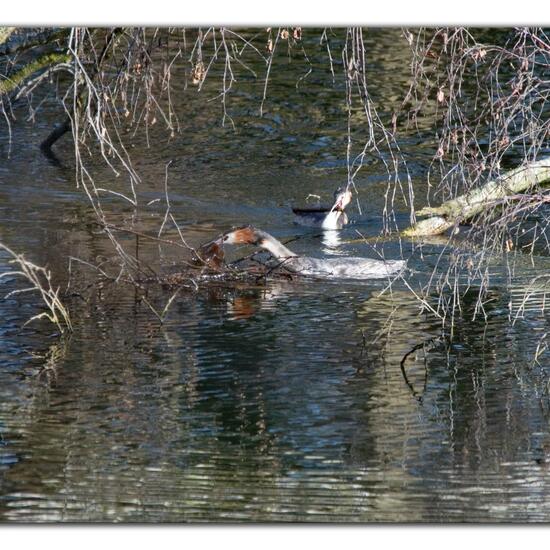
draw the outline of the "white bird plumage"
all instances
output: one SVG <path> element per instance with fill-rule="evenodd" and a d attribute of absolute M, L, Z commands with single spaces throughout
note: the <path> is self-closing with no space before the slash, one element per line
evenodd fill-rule
<path fill-rule="evenodd" d="M 295 216 L 295 222 L 300 225 L 315 227 L 320 227 L 326 230 L 331 230 L 340 229 L 349 222 L 348 218 L 344 210 L 351 201 L 352 197 L 351 191 L 347 188 L 343 190 L 339 188 L 334 192 L 334 202 L 332 207 L 316 207 L 294 208 L 292 209 Z"/>

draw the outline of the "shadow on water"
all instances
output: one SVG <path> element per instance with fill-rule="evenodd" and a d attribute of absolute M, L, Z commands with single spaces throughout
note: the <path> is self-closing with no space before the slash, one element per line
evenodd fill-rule
<path fill-rule="evenodd" d="M 543 306 L 547 284 L 529 282 L 546 270 L 520 264 L 515 275 L 505 274 L 492 291 L 484 313 L 472 320 L 476 287 L 455 320 L 453 335 L 442 333 L 440 321 L 424 311 L 407 287 L 376 282 L 275 281 L 179 294 L 162 325 L 134 288 L 100 281 L 88 288 L 90 273 L 82 266 L 72 272 L 74 335 L 59 341 L 43 323 L 20 326 L 37 311 L 32 295 L 0 301 L 2 340 L 0 378 L 0 521 L 350 521 L 548 521 L 550 515 L 547 484 L 550 444 L 548 386 L 548 312 Z M 374 157 L 356 180 L 360 198 L 369 208 L 351 213 L 355 223 L 337 239 L 293 226 L 290 207 L 314 192 L 328 198 L 345 176 L 346 122 L 337 88 L 327 88 L 330 72 L 313 73 L 309 88 L 297 90 L 294 64 L 271 86 L 269 108 L 263 120 L 252 113 L 254 94 L 237 96 L 231 106 L 240 134 L 219 127 L 219 104 L 204 109 L 204 97 L 181 92 L 187 114 L 185 132 L 163 147 L 147 149 L 138 132 L 135 144 L 147 208 L 135 213 L 111 198 L 104 203 L 113 220 L 155 234 L 164 214 L 162 182 L 166 160 L 171 160 L 169 184 L 172 208 L 188 240 L 194 247 L 236 224 L 253 223 L 281 238 L 302 237 L 290 245 L 301 255 L 376 255 L 371 246 L 345 243 L 357 233 L 378 234 L 387 176 Z M 45 102 L 46 118 L 35 127 L 14 126 L 10 159 L 6 139 L 0 139 L 0 240 L 52 269 L 65 286 L 69 255 L 99 263 L 115 256 L 81 192 L 74 187 L 70 144 L 60 143 L 56 153 L 68 166 L 56 166 L 27 145 L 27 132 L 36 132 L 38 144 L 59 115 Z M 391 98 L 405 84 L 408 74 L 395 45 L 396 30 L 377 40 L 372 71 L 380 77 L 376 95 Z M 179 268 L 182 250 L 140 241 L 140 259 L 157 270 Z M 414 277 L 428 276 L 445 246 L 434 242 L 410 259 Z M 389 243 L 383 247 L 386 258 L 409 254 L 408 243 Z M 152 289 L 149 301 L 161 309 L 170 295 L 161 289 Z M 101 164 L 95 165 L 98 181 L 112 182 L 112 175 Z M 423 159 L 410 164 L 413 178 L 423 174 Z M 134 252 L 138 239 L 130 234 L 120 241 Z M 165 236 L 178 241 L 177 231 L 167 228 Z M 6 294 L 16 283 L 10 279 L 2 284 Z M 417 145 L 418 159 L 425 158 L 421 142 Z"/>

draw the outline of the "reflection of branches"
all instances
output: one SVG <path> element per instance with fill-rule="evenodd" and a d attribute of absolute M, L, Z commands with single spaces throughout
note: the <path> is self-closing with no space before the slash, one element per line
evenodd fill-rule
<path fill-rule="evenodd" d="M 411 391 L 411 393 L 415 399 L 422 403 L 424 394 L 427 388 L 428 372 L 426 352 L 442 341 L 443 337 L 441 336 L 435 336 L 416 345 L 404 355 L 400 362 L 400 368 L 405 382 Z M 424 353 L 423 359 L 425 376 L 424 375 L 424 380 L 422 392 L 420 393 L 415 390 L 413 385 L 409 380 L 405 369 L 407 358 L 420 349 L 422 349 Z"/>
<path fill-rule="evenodd" d="M 50 346 L 50 347 L 44 355 L 33 354 L 33 357 L 43 359 L 43 363 L 36 376 L 39 380 L 44 376 L 49 386 L 56 383 L 58 375 L 58 367 L 64 360 L 67 354 L 69 340 L 63 338 Z"/>

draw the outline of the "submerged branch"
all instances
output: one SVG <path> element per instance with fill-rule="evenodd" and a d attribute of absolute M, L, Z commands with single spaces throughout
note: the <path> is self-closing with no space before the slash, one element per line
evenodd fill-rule
<path fill-rule="evenodd" d="M 51 150 L 54 143 L 66 133 L 70 131 L 72 127 L 71 119 L 67 116 L 63 122 L 55 127 L 54 129 L 48 136 L 40 145 L 41 150 L 47 156 L 51 155 L 55 156 Z"/>

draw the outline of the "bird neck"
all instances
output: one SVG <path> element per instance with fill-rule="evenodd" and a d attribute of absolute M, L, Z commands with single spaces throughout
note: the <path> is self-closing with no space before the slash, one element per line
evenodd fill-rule
<path fill-rule="evenodd" d="M 341 210 L 333 210 L 327 214 L 324 219 L 322 223 L 322 229 L 334 229 L 338 227 L 338 222 L 343 213 Z"/>
<path fill-rule="evenodd" d="M 272 236 L 267 233 L 263 231 L 257 230 L 256 235 L 261 238 L 258 242 L 258 245 L 263 248 L 270 252 L 274 257 L 280 260 L 283 260 L 290 257 L 298 256 L 287 248 L 280 242 Z"/>

